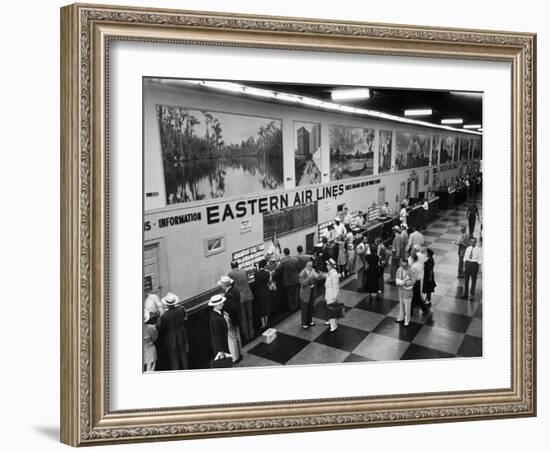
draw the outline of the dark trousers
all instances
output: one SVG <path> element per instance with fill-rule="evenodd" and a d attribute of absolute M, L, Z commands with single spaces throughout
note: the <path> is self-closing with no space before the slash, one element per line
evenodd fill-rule
<path fill-rule="evenodd" d="M 416 280 L 413 286 L 413 288 L 412 307 L 414 308 L 414 307 L 418 306 L 424 309 L 424 301 L 421 292 L 421 280 Z"/>
<path fill-rule="evenodd" d="M 464 291 L 463 295 L 467 297 L 468 293 L 470 280 L 471 278 L 471 283 L 470 296 L 473 297 L 475 296 L 475 291 L 479 266 L 478 262 L 473 262 L 467 261 L 465 264 L 465 278 Z"/>
<path fill-rule="evenodd" d="M 287 296 L 287 300 L 288 306 L 291 311 L 295 311 L 299 309 L 299 301 L 300 303 L 299 294 L 300 286 L 301 285 L 297 284 L 296 285 L 292 285 L 288 286 L 285 287 Z"/>
<path fill-rule="evenodd" d="M 313 321 L 313 312 L 314 292 L 314 288 L 311 288 L 310 292 L 309 299 L 300 300 L 301 318 L 301 324 L 304 326 L 309 326 Z"/>
<path fill-rule="evenodd" d="M 248 300 L 250 301 L 241 302 L 241 315 L 240 328 L 243 341 L 247 342 L 251 340 L 254 336 L 254 330 L 253 319 L 254 321 L 253 312 L 253 304 L 252 300 Z"/>

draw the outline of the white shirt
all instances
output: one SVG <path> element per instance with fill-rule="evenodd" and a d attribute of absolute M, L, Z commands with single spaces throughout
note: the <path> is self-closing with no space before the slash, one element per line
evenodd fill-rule
<path fill-rule="evenodd" d="M 342 237 L 343 238 L 345 236 L 346 232 L 345 226 L 341 223 L 339 225 L 335 224 L 334 227 L 335 237 L 338 238 Z"/>
<path fill-rule="evenodd" d="M 427 211 L 429 208 L 428 200 L 427 202 L 426 200 L 423 204 L 423 209 Z"/>
<path fill-rule="evenodd" d="M 350 225 L 352 220 L 352 217 L 350 213 L 348 213 L 343 216 L 343 223 L 346 225 Z"/>
<path fill-rule="evenodd" d="M 480 248 L 476 246 L 476 247 L 469 246 L 466 250 L 464 258 L 464 261 L 476 262 L 481 265 L 481 250 Z"/>

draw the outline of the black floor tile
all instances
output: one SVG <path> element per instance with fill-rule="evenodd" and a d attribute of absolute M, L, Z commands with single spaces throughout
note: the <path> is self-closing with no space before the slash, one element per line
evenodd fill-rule
<path fill-rule="evenodd" d="M 350 352 L 354 350 L 369 333 L 365 331 L 345 326 L 340 324 L 335 332 L 329 332 L 329 328 L 315 339 L 314 342 L 325 345 L 342 350 Z"/>
<path fill-rule="evenodd" d="M 432 230 L 436 229 L 437 231 L 440 229 L 444 229 L 448 228 L 448 225 L 443 223 L 435 223 L 430 225 L 430 230 Z"/>
<path fill-rule="evenodd" d="M 466 335 L 458 351 L 458 356 L 471 357 L 477 357 L 482 356 L 482 339 L 474 336 Z"/>
<path fill-rule="evenodd" d="M 360 301 L 355 307 L 361 309 L 381 314 L 387 314 L 393 310 L 398 303 L 398 301 L 385 298 L 380 298 L 378 299 L 374 296 L 372 299 L 366 298 Z M 388 293 L 390 292 L 388 288 Z"/>
<path fill-rule="evenodd" d="M 353 291 L 357 291 L 358 284 L 357 279 L 352 279 L 352 280 L 348 282 L 345 286 L 341 287 L 341 289 L 349 290 Z"/>
<path fill-rule="evenodd" d="M 411 342 L 423 326 L 423 324 L 411 321 L 407 327 L 402 324 L 396 322 L 394 317 L 387 316 L 383 319 L 372 332 L 381 335 L 397 339 L 404 341 Z"/>
<path fill-rule="evenodd" d="M 431 316 L 427 320 L 425 324 L 431 326 L 435 326 L 457 332 L 462 333 L 466 333 L 471 323 L 472 319 L 471 317 L 465 316 L 457 314 L 438 310 L 434 310 Z"/>
<path fill-rule="evenodd" d="M 372 360 L 363 356 L 352 353 L 344 360 L 345 364 L 347 362 L 361 362 L 372 361 Z"/>
<path fill-rule="evenodd" d="M 310 341 L 278 332 L 276 340 L 269 344 L 260 343 L 248 351 L 252 354 L 281 364 L 286 364 L 289 360 L 310 343 Z"/>
<path fill-rule="evenodd" d="M 425 347 L 415 344 L 411 344 L 407 349 L 401 358 L 401 360 L 431 359 L 446 358 L 453 358 L 454 356 L 452 354 Z"/>
<path fill-rule="evenodd" d="M 324 321 L 328 320 L 328 311 L 327 307 L 326 302 L 325 300 L 321 300 L 316 303 L 313 308 L 313 315 L 314 317 Z M 351 308 L 347 306 L 344 307 L 346 312 L 350 310 Z"/>

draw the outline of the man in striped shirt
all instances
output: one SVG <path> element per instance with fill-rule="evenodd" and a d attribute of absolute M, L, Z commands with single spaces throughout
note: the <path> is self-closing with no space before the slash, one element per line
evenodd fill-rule
<path fill-rule="evenodd" d="M 468 298 L 468 292 L 471 279 L 471 285 L 469 299 L 474 301 L 475 297 L 475 292 L 477 277 L 479 269 L 479 265 L 481 264 L 481 249 L 476 246 L 478 240 L 472 237 L 470 244 L 467 248 L 464 255 L 464 261 L 465 265 L 464 269 L 465 281 L 463 294 L 462 298 Z"/>

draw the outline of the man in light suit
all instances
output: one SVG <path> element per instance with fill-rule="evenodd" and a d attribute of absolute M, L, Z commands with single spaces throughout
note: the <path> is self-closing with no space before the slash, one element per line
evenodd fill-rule
<path fill-rule="evenodd" d="M 394 238 L 392 242 L 391 269 L 390 267 L 390 281 L 391 283 L 395 282 L 396 273 L 400 265 L 400 261 L 402 260 L 404 255 L 403 250 L 403 238 L 401 235 L 399 226 L 394 226 L 393 230 L 394 232 Z"/>
<path fill-rule="evenodd" d="M 306 264 L 305 268 L 299 273 L 300 289 L 301 320 L 302 328 L 306 329 L 315 325 L 312 314 L 313 310 L 313 304 L 315 297 L 315 282 L 319 279 L 319 275 L 313 268 L 313 261 L 311 258 Z"/>
<path fill-rule="evenodd" d="M 412 233 L 410 235 L 408 241 L 407 247 L 407 251 L 410 253 L 415 246 L 420 246 L 420 247 L 424 246 L 424 236 L 417 230 L 415 226 L 411 226 Z"/>

